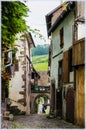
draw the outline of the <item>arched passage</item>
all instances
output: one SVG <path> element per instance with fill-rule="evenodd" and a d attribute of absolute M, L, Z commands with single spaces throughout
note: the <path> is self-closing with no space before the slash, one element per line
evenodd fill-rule
<path fill-rule="evenodd" d="M 50 94 L 45 93 L 47 94 L 43 93 L 38 94 L 40 93 L 36 94 L 38 93 L 34 94 L 32 94 L 31 97 L 31 113 L 37 113 L 38 109 L 38 101 L 42 96 L 44 99 L 43 107 L 44 106 L 45 106 L 49 104 L 50 98 Z"/>

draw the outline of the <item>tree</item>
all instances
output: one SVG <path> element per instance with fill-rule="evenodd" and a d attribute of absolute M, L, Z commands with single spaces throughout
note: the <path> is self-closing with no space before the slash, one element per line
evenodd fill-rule
<path fill-rule="evenodd" d="M 27 17 L 27 13 L 29 10 L 24 4 L 18 1 L 12 2 L 2 1 L 2 26 L 1 24 L 2 33 L 1 31 L 2 37 L 2 48 L 3 46 L 3 45 L 8 46 L 12 45 L 14 42 L 16 38 L 16 34 L 20 32 L 27 31 L 28 27 L 26 24 L 25 19 L 24 21 L 24 17 Z"/>
<path fill-rule="evenodd" d="M 37 45 L 37 47 L 32 49 L 32 54 L 33 56 L 38 55 L 42 55 L 49 54 L 49 44 L 44 44 L 46 45 Z"/>
<path fill-rule="evenodd" d="M 31 28 L 29 25 L 28 27 L 25 20 L 26 19 L 24 18 L 28 16 L 28 12 L 30 12 L 30 11 L 26 5 L 24 1 L 23 2 L 23 3 L 19 1 L 2 1 L 2 23 L 1 21 L 2 25 L 1 24 L 2 33 L 1 31 L 2 37 L 1 36 L 2 40 L 2 47 L 4 46 L 9 47 L 11 44 L 11 48 L 14 44 L 15 39 L 16 41 L 16 34 L 18 34 L 20 32 L 28 31 L 34 33 L 35 36 L 39 36 L 39 38 L 44 39 L 42 35 L 40 34 L 40 30 L 36 29 L 31 29 Z"/>

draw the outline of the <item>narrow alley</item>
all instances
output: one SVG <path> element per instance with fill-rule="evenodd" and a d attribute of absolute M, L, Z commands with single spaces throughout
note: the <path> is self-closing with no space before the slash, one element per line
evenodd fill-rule
<path fill-rule="evenodd" d="M 48 0 L 44 1 L 44 0 L 32 0 L 6 1 L 0 1 L 1 7 L 1 35 L 1 83 L 1 111 L 1 129 L 37 129 L 41 128 L 51 129 L 49 128 L 58 129 L 74 129 L 85 128 L 85 47 L 85 1 L 76 1 Z"/>
<path fill-rule="evenodd" d="M 60 119 L 57 117 L 53 119 L 48 119 L 46 115 L 45 114 L 39 115 L 41 114 L 37 115 L 39 114 L 33 114 L 29 116 L 16 116 L 14 119 L 14 121 L 8 121 L 4 120 L 2 124 L 2 128 L 7 128 L 8 129 L 15 128 L 13 129 L 18 128 L 22 128 L 20 129 L 27 128 L 31 128 L 29 129 L 38 128 L 58 128 L 56 129 L 61 128 L 61 129 L 64 128 L 76 128 L 74 129 L 78 128 L 77 129 L 81 127 L 76 126 L 71 123 L 69 123 L 61 119 Z"/>

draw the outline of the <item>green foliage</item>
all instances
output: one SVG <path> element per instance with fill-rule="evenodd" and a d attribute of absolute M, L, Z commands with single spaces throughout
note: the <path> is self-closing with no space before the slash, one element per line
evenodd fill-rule
<path fill-rule="evenodd" d="M 2 23 L 1 28 L 2 30 L 1 34 L 2 32 L 2 44 L 7 44 L 7 46 L 8 46 L 13 43 L 16 39 L 16 34 L 20 32 L 22 32 L 26 30 L 27 30 L 28 27 L 27 26 L 25 22 L 24 16 L 25 18 L 27 15 L 27 13 L 29 10 L 24 4 L 18 1 L 12 1 L 14 2 L 9 1 L 11 2 L 6 1 L 2 1 Z"/>
<path fill-rule="evenodd" d="M 32 58 L 32 62 L 34 67 L 37 71 L 41 71 L 48 70 L 48 55 L 44 55 L 42 56 L 33 56 Z"/>
<path fill-rule="evenodd" d="M 47 71 L 48 69 L 48 63 L 38 63 L 40 64 L 35 64 L 34 67 L 37 71 Z"/>
<path fill-rule="evenodd" d="M 44 55 L 49 54 L 49 44 L 44 44 L 46 45 L 37 45 L 37 47 L 32 49 L 32 55 L 35 56 L 40 55 Z"/>
<path fill-rule="evenodd" d="M 35 37 L 39 36 L 39 38 L 44 40 L 44 37 L 40 34 L 40 30 L 36 29 L 31 29 L 31 27 L 26 24 L 25 16 L 26 17 L 28 16 L 28 12 L 30 12 L 30 11 L 27 6 L 23 3 L 19 1 L 3 1 L 1 2 L 2 6 L 2 10 L 1 21 L 2 19 L 1 24 L 2 22 L 1 26 L 2 32 L 1 30 L 2 38 L 1 36 L 2 40 L 2 47 L 5 46 L 5 47 L 9 47 L 10 45 L 13 46 L 14 42 L 16 39 L 16 34 L 18 34 L 20 32 L 29 32 L 27 31 L 34 33 L 34 36 L 37 36 Z"/>

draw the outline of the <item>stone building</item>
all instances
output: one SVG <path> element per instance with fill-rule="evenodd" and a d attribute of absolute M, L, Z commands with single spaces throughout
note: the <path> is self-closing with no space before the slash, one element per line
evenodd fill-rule
<path fill-rule="evenodd" d="M 75 53 L 73 53 L 74 51 L 80 55 L 81 55 L 82 52 L 82 57 L 80 57 L 79 62 L 81 58 L 81 64 L 82 66 L 82 63 L 84 68 L 84 40 L 81 38 L 84 38 L 85 19 L 83 18 L 85 17 L 84 12 L 85 7 L 84 6 L 84 2 L 74 2 L 70 1 L 72 2 L 65 2 L 61 5 L 46 15 L 46 21 L 47 27 L 48 37 L 51 36 L 50 54 L 49 63 L 50 72 L 49 72 L 51 83 L 51 108 L 55 115 L 60 116 L 60 117 L 65 119 L 70 122 L 75 123 L 73 122 L 77 123 L 77 121 L 79 125 L 84 126 L 84 74 L 83 67 L 81 74 L 82 72 L 82 77 L 80 77 L 80 81 L 83 80 L 82 87 L 82 97 L 78 90 L 79 90 L 79 87 L 77 83 L 79 77 L 75 78 L 78 75 L 75 75 L 77 69 L 75 69 L 76 67 L 74 67 L 74 62 L 76 63 L 78 59 L 78 58 L 75 57 Z M 77 50 L 74 46 L 75 41 L 77 41 L 78 45 L 77 46 Z M 77 107 L 77 103 L 80 107 L 80 109 L 78 108 Z M 81 105 L 81 100 L 83 103 L 83 105 Z M 80 110 L 77 112 L 76 108 Z M 81 11 L 81 8 L 83 8 L 83 11 Z M 81 106 L 83 106 L 83 111 L 81 107 Z M 79 113 L 83 113 L 82 115 Z M 81 41 L 78 40 L 81 39 Z M 75 65 L 77 66 L 79 64 Z M 80 100 L 77 99 L 80 98 Z M 80 67 L 80 62 L 79 65 Z"/>
<path fill-rule="evenodd" d="M 20 35 L 18 35 L 18 40 L 16 42 L 17 45 L 19 45 L 17 55 L 16 53 L 16 57 L 18 60 L 18 70 L 16 71 L 15 72 L 13 77 L 11 78 L 9 92 L 9 98 L 12 104 L 11 103 L 11 107 L 14 106 L 12 107 L 16 107 L 20 110 L 23 111 L 25 111 L 27 116 L 28 115 L 30 114 L 30 100 L 31 90 L 31 86 L 32 72 L 34 75 L 36 74 L 33 78 L 34 84 L 35 82 L 34 80 L 38 81 L 38 76 L 33 66 L 31 62 L 31 48 L 34 47 L 35 47 L 34 42 L 32 38 L 31 33 L 28 32 L 24 34 L 24 38 L 20 39 Z"/>

